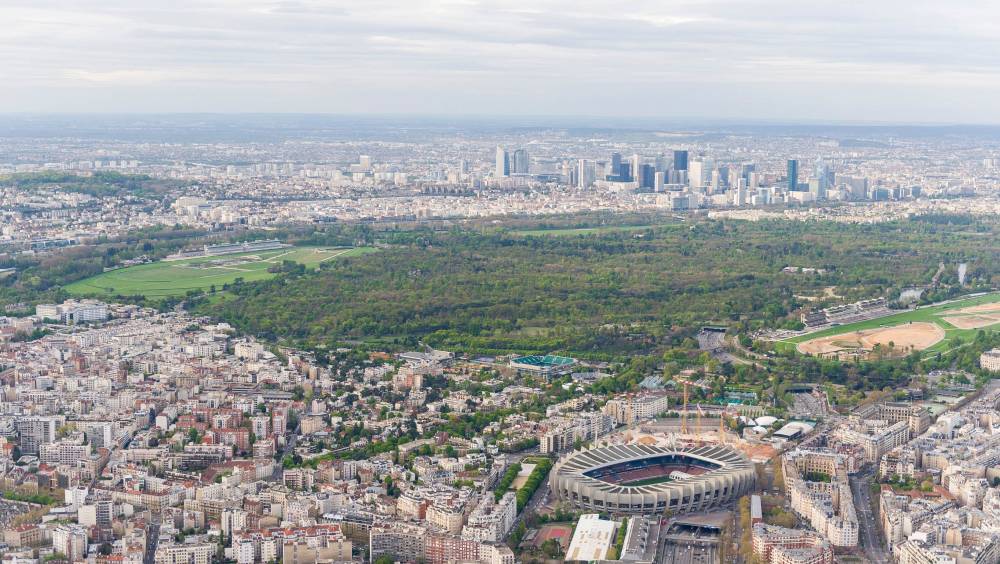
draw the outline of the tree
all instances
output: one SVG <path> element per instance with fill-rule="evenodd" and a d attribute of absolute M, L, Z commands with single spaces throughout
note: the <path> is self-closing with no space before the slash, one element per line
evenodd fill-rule
<path fill-rule="evenodd" d="M 541 550 L 546 556 L 552 559 L 559 558 L 562 554 L 562 547 L 556 539 L 548 539 L 541 544 Z"/>

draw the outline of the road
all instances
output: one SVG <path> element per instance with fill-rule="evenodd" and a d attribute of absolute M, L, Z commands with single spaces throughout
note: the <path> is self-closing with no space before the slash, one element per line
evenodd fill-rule
<path fill-rule="evenodd" d="M 751 361 L 739 357 L 728 352 L 726 334 L 722 332 L 703 330 L 696 335 L 699 346 L 699 349 L 710 353 L 710 355 L 720 362 L 724 363 L 739 364 L 751 364 Z"/>
<path fill-rule="evenodd" d="M 511 530 L 513 531 L 522 520 L 528 515 L 537 512 L 538 507 L 547 504 L 549 500 L 550 490 L 548 475 L 542 482 L 529 500 L 525 507 L 517 515 L 514 525 Z"/>
<path fill-rule="evenodd" d="M 159 515 L 155 515 L 152 519 L 149 525 L 148 536 L 146 546 L 146 552 L 144 556 L 144 564 L 154 564 L 155 558 L 155 553 L 157 548 L 160 529 L 160 519 Z"/>
<path fill-rule="evenodd" d="M 281 452 L 272 475 L 272 481 L 281 482 L 283 470 L 282 461 L 287 454 L 293 453 L 297 439 L 301 427 L 299 424 L 288 439 L 287 437 L 285 448 Z"/>
<path fill-rule="evenodd" d="M 869 487 L 874 475 L 874 469 L 870 467 L 848 478 L 850 485 L 859 522 L 859 543 L 872 563 L 877 564 L 885 564 L 889 562 L 889 556 L 886 551 L 880 535 L 876 515 L 872 512 L 871 495 Z"/>

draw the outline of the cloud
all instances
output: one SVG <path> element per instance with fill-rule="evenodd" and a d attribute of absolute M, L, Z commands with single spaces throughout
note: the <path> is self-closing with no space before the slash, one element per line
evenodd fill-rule
<path fill-rule="evenodd" d="M 104 85 L 125 84 L 149 84 L 163 81 L 169 78 L 168 73 L 158 70 L 127 69 L 107 71 L 93 71 L 81 69 L 66 69 L 65 76 L 71 80 Z"/>
<path fill-rule="evenodd" d="M 975 109 L 972 103 L 1000 93 L 1000 3 L 976 0 L 947 4 L 918 0 L 880 0 L 864 3 L 821 0 L 639 0 L 626 4 L 594 0 L 174 0 L 18 0 L 0 6 L 0 75 L 10 84 L 0 95 L 4 107 L 14 111 L 75 110 L 76 91 L 99 86 L 130 89 L 127 103 L 133 111 L 169 110 L 164 104 L 179 87 L 206 101 L 222 100 L 219 111 L 341 110 L 350 112 L 445 111 L 457 113 L 590 113 L 730 115 L 738 111 L 766 112 L 771 119 L 789 107 L 809 118 L 877 119 L 888 110 L 926 120 L 929 109 L 943 120 L 985 118 L 1000 120 L 1000 109 Z M 829 115 L 832 107 L 845 113 L 844 93 L 860 115 Z M 941 99 L 965 101 L 954 107 L 938 107 Z M 239 85 L 239 100 L 233 100 L 231 89 Z M 829 103 L 832 90 L 838 92 L 837 104 Z M 690 93 L 712 88 L 712 96 Z"/>

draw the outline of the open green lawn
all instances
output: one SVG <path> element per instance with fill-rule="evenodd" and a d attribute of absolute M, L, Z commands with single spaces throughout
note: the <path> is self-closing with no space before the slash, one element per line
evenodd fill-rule
<path fill-rule="evenodd" d="M 162 261 L 110 271 L 65 286 L 70 293 L 78 295 L 143 295 L 147 297 L 163 297 L 183 295 L 190 290 L 207 290 L 213 285 L 221 291 L 223 284 L 232 284 L 238 277 L 247 282 L 265 279 L 275 276 L 267 269 L 288 260 L 314 267 L 325 261 L 376 252 L 375 248 L 367 247 L 348 248 L 324 247 L 290 247 L 282 249 L 207 257 L 200 257 L 174 261 Z"/>
<path fill-rule="evenodd" d="M 642 225 L 640 226 L 608 226 L 584 228 L 562 228 L 525 230 L 513 231 L 512 234 L 526 236 L 571 236 L 597 234 L 624 231 L 634 231 L 651 229 L 657 226 L 649 225 Z"/>
<path fill-rule="evenodd" d="M 783 348 L 791 348 L 800 343 L 814 339 L 858 331 L 899 325 L 911 322 L 928 322 L 936 324 L 945 331 L 945 339 L 926 350 L 932 353 L 948 350 L 953 346 L 952 341 L 957 337 L 965 339 L 973 337 L 980 329 L 959 329 L 942 318 L 956 313 L 953 311 L 981 304 L 1000 302 L 1000 292 L 997 292 L 937 305 L 928 306 L 902 312 L 888 316 L 829 328 L 823 330 L 786 339 L 776 344 Z M 1000 330 L 1000 324 L 995 324 L 983 329 L 993 331 Z"/>

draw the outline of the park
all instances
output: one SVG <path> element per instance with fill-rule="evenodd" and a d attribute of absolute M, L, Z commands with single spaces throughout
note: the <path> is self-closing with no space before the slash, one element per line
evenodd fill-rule
<path fill-rule="evenodd" d="M 223 288 L 240 280 L 244 282 L 263 280 L 273 277 L 285 261 L 301 264 L 308 268 L 316 267 L 327 261 L 357 256 L 377 251 L 370 247 L 289 247 L 273 250 L 200 257 L 170 261 L 160 261 L 112 270 L 67 285 L 66 290 L 72 294 L 84 296 L 127 296 L 140 295 L 150 298 L 160 298 L 184 295 L 191 291 L 202 292 Z"/>

